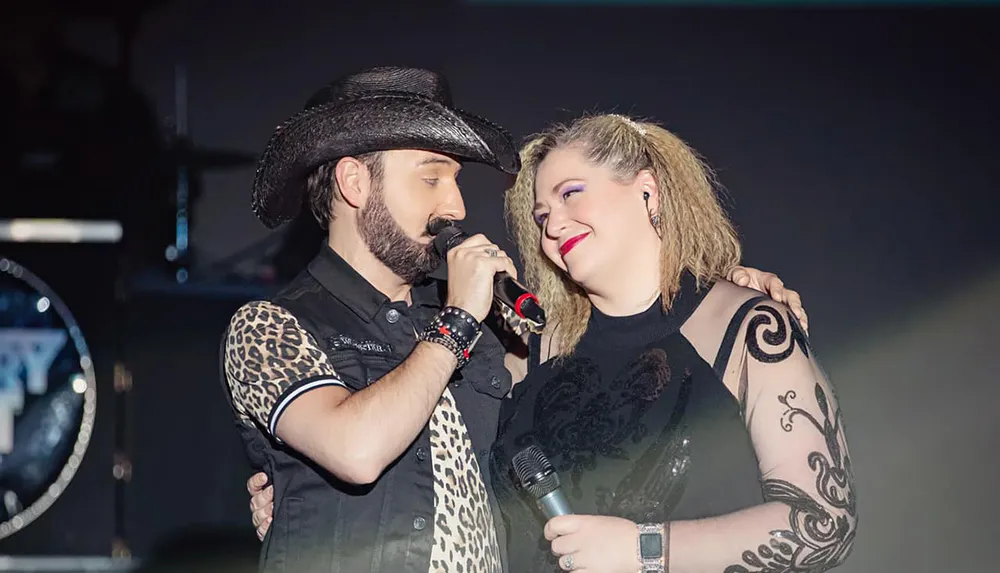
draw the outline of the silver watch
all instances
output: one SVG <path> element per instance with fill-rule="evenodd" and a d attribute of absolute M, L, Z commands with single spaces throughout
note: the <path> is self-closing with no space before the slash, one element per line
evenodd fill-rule
<path fill-rule="evenodd" d="M 665 524 L 655 523 L 638 524 L 638 556 L 642 573 L 665 573 L 667 560 L 667 534 Z"/>

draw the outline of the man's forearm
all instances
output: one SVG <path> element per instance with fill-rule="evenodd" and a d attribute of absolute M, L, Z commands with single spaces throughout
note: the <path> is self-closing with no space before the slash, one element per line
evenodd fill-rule
<path fill-rule="evenodd" d="M 374 481 L 388 465 L 402 454 L 426 425 L 457 365 L 457 359 L 449 350 L 438 344 L 420 341 L 406 360 L 372 385 L 351 395 L 336 408 L 336 423 L 331 425 L 331 450 L 352 451 L 353 464 L 362 468 L 361 473 Z"/>

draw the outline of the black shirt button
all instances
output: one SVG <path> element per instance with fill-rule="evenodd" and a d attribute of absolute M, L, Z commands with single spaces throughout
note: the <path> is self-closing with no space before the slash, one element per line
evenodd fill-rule
<path fill-rule="evenodd" d="M 426 449 L 422 447 L 417 447 L 415 453 L 416 458 L 420 461 L 424 461 L 426 459 L 427 455 Z"/>
<path fill-rule="evenodd" d="M 496 376 L 492 376 L 490 380 L 490 382 L 493 388 L 498 389 L 500 388 L 501 384 L 500 379 Z"/>
<path fill-rule="evenodd" d="M 398 321 L 400 317 L 400 313 L 395 309 L 390 309 L 386 314 L 386 319 L 390 324 L 394 324 Z"/>
<path fill-rule="evenodd" d="M 424 517 L 418 516 L 413 519 L 413 528 L 419 531 L 424 529 L 426 525 L 426 521 Z"/>

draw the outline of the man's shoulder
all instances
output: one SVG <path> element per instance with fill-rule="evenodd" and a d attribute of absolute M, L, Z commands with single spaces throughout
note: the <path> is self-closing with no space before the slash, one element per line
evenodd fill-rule
<path fill-rule="evenodd" d="M 267 299 L 255 299 L 242 304 L 233 314 L 230 319 L 228 330 L 231 333 L 245 332 L 269 326 L 279 326 L 294 320 L 294 316 L 283 306 Z"/>
<path fill-rule="evenodd" d="M 269 298 L 272 303 L 281 304 L 296 300 L 307 294 L 315 294 L 322 291 L 322 286 L 306 267 L 302 271 Z"/>

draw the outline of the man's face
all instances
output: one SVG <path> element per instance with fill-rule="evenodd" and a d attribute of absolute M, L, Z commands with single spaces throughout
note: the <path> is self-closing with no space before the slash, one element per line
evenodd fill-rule
<path fill-rule="evenodd" d="M 358 228 L 363 239 L 374 255 L 398 276 L 410 284 L 418 282 L 440 265 L 441 261 L 433 250 L 432 238 L 427 232 L 428 223 L 439 218 L 463 220 L 467 212 L 456 180 L 462 165 L 450 157 L 432 152 L 415 150 L 393 150 L 382 153 L 382 179 L 373 182 L 369 197 L 359 216 Z"/>

